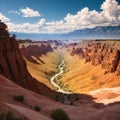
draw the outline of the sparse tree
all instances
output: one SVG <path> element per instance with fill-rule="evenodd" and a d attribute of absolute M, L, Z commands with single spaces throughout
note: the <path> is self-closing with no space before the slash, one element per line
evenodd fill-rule
<path fill-rule="evenodd" d="M 59 109 L 52 110 L 51 115 L 50 113 L 51 117 L 52 118 L 55 120 L 70 120 L 70 119 L 66 112 L 59 108 Z"/>

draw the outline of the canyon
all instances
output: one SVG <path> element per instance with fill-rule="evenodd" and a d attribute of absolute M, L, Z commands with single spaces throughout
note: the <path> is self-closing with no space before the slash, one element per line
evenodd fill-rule
<path fill-rule="evenodd" d="M 15 35 L 10 36 L 7 27 L 4 23 L 0 22 L 0 97 L 0 113 L 10 111 L 12 111 L 15 116 L 19 116 L 23 120 L 51 120 L 50 114 L 53 109 L 60 108 L 67 112 L 71 120 L 89 120 L 87 119 L 96 120 L 119 120 L 120 118 L 120 67 L 120 40 L 88 40 L 82 41 L 78 43 L 72 43 L 68 44 L 53 40 L 49 41 L 27 41 L 17 40 Z M 25 100 L 21 102 L 16 101 L 12 98 L 16 95 L 23 95 Z M 34 106 L 41 106 L 41 111 L 39 112 L 33 110 Z M 53 80 L 54 84 L 51 84 Z"/>
<path fill-rule="evenodd" d="M 53 92 L 47 87 L 43 84 L 39 82 L 38 82 L 31 76 L 26 67 L 26 65 L 25 61 L 24 61 L 20 50 L 18 45 L 17 41 L 16 41 L 14 36 L 10 37 L 8 32 L 7 29 L 6 31 L 7 27 L 4 23 L 1 23 L 0 29 L 0 33 L 1 37 L 0 38 L 0 74 L 1 74 L 18 84 L 23 87 L 36 92 L 40 93 L 44 93 L 46 91 L 50 94 L 47 94 L 53 96 Z M 42 90 L 43 89 L 45 90 Z"/>
<path fill-rule="evenodd" d="M 77 54 L 80 55 L 81 58 L 85 58 L 85 62 L 91 62 L 93 66 L 94 65 L 96 66 L 100 64 L 101 64 L 102 68 L 106 70 L 105 73 L 106 74 L 110 72 L 110 73 L 115 72 L 116 72 L 116 73 L 119 77 L 120 73 L 119 69 L 120 63 L 119 64 L 120 60 L 120 49 L 114 48 L 114 46 L 111 46 L 108 44 L 98 42 L 98 43 L 92 42 L 94 43 L 88 43 L 87 47 L 85 48 L 84 49 L 84 50 L 78 47 L 77 48 L 73 48 L 72 53 L 71 51 L 71 55 Z"/>

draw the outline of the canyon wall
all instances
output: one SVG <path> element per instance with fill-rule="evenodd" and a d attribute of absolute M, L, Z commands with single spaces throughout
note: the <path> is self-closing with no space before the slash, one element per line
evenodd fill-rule
<path fill-rule="evenodd" d="M 45 62 L 41 60 L 40 57 L 42 55 L 47 53 L 48 52 L 52 52 L 53 50 L 53 49 L 49 43 L 43 43 L 39 44 L 39 43 L 34 44 L 34 42 L 31 46 L 28 42 L 28 46 L 25 46 L 23 43 L 21 48 L 20 46 L 20 50 L 23 56 L 28 60 L 32 62 L 37 62 L 31 57 L 34 56 L 35 57 L 43 63 Z"/>
<path fill-rule="evenodd" d="M 0 22 L 0 74 L 1 74 L 6 77 L 23 87 L 27 89 L 31 90 L 35 92 L 43 94 L 50 97 L 54 95 L 54 92 L 47 87 L 43 84 L 39 82 L 30 75 L 27 69 L 25 61 L 24 62 L 20 49 L 19 51 L 19 47 L 14 34 L 11 38 L 8 32 L 7 27 L 4 23 Z"/>
<path fill-rule="evenodd" d="M 104 43 L 92 42 L 94 43 L 89 43 L 88 42 L 87 47 L 83 48 L 79 47 L 75 47 L 75 45 L 72 50 L 71 55 L 75 55 L 76 54 L 80 56 L 80 58 L 85 58 L 85 62 L 91 62 L 93 66 L 94 65 L 96 66 L 100 64 L 101 64 L 102 68 L 106 70 L 105 73 L 106 74 L 110 72 L 110 73 L 114 73 L 112 72 L 116 73 L 117 77 L 118 76 L 120 75 L 120 50 L 107 44 L 108 43 Z"/>
<path fill-rule="evenodd" d="M 28 45 L 26 48 L 23 44 L 22 48 L 20 48 L 21 51 L 23 55 L 27 57 L 32 56 L 40 57 L 42 55 L 48 53 L 46 52 L 50 52 L 53 51 L 52 46 L 51 48 L 50 44 L 42 44 L 40 45 Z"/>

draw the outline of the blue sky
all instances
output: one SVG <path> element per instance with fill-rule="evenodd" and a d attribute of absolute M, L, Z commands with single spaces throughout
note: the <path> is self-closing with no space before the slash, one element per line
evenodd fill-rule
<path fill-rule="evenodd" d="M 41 18 L 44 17 L 45 17 L 47 21 L 54 21 L 63 19 L 68 13 L 75 14 L 80 10 L 85 7 L 87 7 L 91 10 L 95 10 L 93 9 L 100 11 L 100 6 L 103 2 L 105 0 L 34 0 L 10 0 L 8 1 L 4 0 L 0 0 L 0 12 L 4 13 L 4 15 L 5 15 L 11 19 L 12 21 L 16 23 L 29 21 L 30 22 L 36 22 L 40 17 L 39 18 L 35 18 L 29 19 L 30 18 L 24 19 L 20 16 L 15 15 L 17 14 L 11 14 L 7 12 L 12 10 L 17 11 L 23 8 L 29 7 L 30 8 L 38 11 L 42 14 Z"/>
<path fill-rule="evenodd" d="M 119 25 L 120 21 L 120 1 L 118 0 L 8 0 L 10 1 L 4 0 L 0 0 L 0 19 L 8 25 L 9 29 L 11 32 L 30 33 L 64 33 L 76 30 L 78 29 L 91 28 L 98 26 L 100 26 Z"/>

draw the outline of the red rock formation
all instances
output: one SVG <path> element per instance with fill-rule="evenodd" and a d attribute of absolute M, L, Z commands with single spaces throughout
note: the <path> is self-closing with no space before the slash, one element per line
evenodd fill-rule
<path fill-rule="evenodd" d="M 77 48 L 73 47 L 73 49 L 71 53 L 72 57 L 74 54 L 79 54 L 79 57 L 82 58 L 84 57 L 84 53 L 82 49 L 81 48 Z"/>
<path fill-rule="evenodd" d="M 36 92 L 50 96 L 54 96 L 53 95 L 52 91 L 43 84 L 39 82 L 38 82 L 33 78 L 32 77 L 29 73 L 26 67 L 26 64 L 19 49 L 19 47 L 17 41 L 15 40 L 15 36 L 11 37 L 9 37 L 9 34 L 7 30 L 7 26 L 4 23 L 0 22 L 0 74 L 4 75 L 6 77 L 15 82 L 23 87 Z"/>
<path fill-rule="evenodd" d="M 120 51 L 119 51 L 116 49 L 109 48 L 107 52 L 106 51 L 106 55 L 105 55 L 103 60 L 102 63 L 102 67 L 108 71 L 106 72 L 115 72 L 117 68 L 119 61 L 119 57 Z"/>
<path fill-rule="evenodd" d="M 36 45 L 30 45 L 26 47 L 23 45 L 22 49 L 21 47 L 20 49 L 22 53 L 22 55 L 28 59 L 29 61 L 33 62 L 37 63 L 36 62 L 32 57 L 33 56 L 37 58 L 39 60 L 44 63 L 44 61 L 42 61 L 39 57 L 42 55 L 47 53 L 48 52 L 53 51 L 53 50 L 50 44 L 44 43 L 46 44 Z"/>
<path fill-rule="evenodd" d="M 120 75 L 120 51 L 118 49 L 110 47 L 109 45 L 100 43 L 91 43 L 93 44 L 88 44 L 88 45 L 84 50 L 80 48 L 73 48 L 72 53 L 71 51 L 71 55 L 78 54 L 79 56 L 83 56 L 85 58 L 85 62 L 90 62 L 94 65 L 96 66 L 100 64 L 101 64 L 102 68 L 106 70 L 105 74 L 106 73 L 112 72 L 116 72 L 117 75 Z"/>
<path fill-rule="evenodd" d="M 120 74 L 120 61 L 119 61 L 116 71 L 117 76 L 119 76 Z"/>

